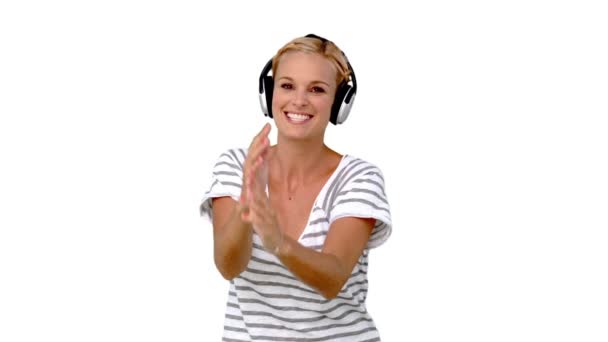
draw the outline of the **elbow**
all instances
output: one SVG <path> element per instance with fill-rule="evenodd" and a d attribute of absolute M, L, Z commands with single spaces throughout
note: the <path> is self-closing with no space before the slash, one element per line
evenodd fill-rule
<path fill-rule="evenodd" d="M 331 300 L 336 298 L 339 294 L 345 282 L 346 281 L 335 281 L 337 282 L 333 282 L 324 288 L 319 291 L 322 296 L 327 300 Z"/>
<path fill-rule="evenodd" d="M 346 283 L 350 276 L 350 272 L 345 269 L 342 265 L 338 264 L 336 266 L 336 271 L 332 276 L 325 278 L 324 286 L 319 287 L 319 293 L 327 300 L 331 300 L 336 298 L 339 294 Z"/>
<path fill-rule="evenodd" d="M 249 259 L 237 260 L 232 259 L 234 258 L 225 257 L 221 257 L 216 255 L 214 259 L 215 264 L 216 268 L 222 276 L 225 279 L 229 281 L 241 274 L 246 268 Z"/>
<path fill-rule="evenodd" d="M 241 273 L 233 272 L 229 272 L 226 270 L 225 270 L 218 268 L 219 273 L 221 274 L 223 278 L 229 281 L 230 281 L 234 278 L 240 274 Z"/>
<path fill-rule="evenodd" d="M 326 291 L 328 290 L 321 292 L 321 294 L 326 300 L 330 300 L 334 299 L 338 296 L 339 292 L 340 291 Z"/>
<path fill-rule="evenodd" d="M 245 267 L 241 267 L 240 265 L 237 265 L 229 263 L 225 263 L 219 262 L 216 259 L 215 264 L 217 269 L 224 279 L 225 279 L 229 281 L 241 274 L 244 271 Z"/>
<path fill-rule="evenodd" d="M 251 252 L 250 251 L 243 253 L 243 251 L 236 252 L 234 251 L 223 251 L 216 249 L 214 251 L 214 261 L 216 268 L 222 276 L 225 279 L 229 281 L 238 276 L 246 269 L 249 261 Z"/>
<path fill-rule="evenodd" d="M 244 270 L 246 268 L 242 267 L 234 267 L 234 265 L 229 266 L 225 265 L 220 265 L 216 263 L 216 267 L 219 272 L 222 276 L 225 279 L 229 281 L 241 274 Z"/>

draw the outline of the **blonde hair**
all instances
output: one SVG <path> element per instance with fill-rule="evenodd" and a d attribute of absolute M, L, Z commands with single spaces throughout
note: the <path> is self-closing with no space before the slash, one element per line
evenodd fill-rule
<path fill-rule="evenodd" d="M 333 42 L 313 37 L 298 37 L 284 45 L 276 54 L 272 59 L 272 69 L 273 75 L 276 75 L 277 68 L 281 57 L 287 52 L 296 51 L 310 53 L 315 53 L 319 54 L 331 62 L 337 71 L 336 84 L 340 85 L 343 81 L 347 82 L 350 75 L 350 70 L 347 59 L 343 53 Z"/>

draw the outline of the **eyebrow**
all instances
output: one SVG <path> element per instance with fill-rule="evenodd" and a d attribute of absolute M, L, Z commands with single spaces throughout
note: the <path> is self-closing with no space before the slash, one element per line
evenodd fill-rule
<path fill-rule="evenodd" d="M 318 83 L 326 85 L 328 87 L 330 87 L 331 86 L 327 83 L 323 81 L 317 80 L 310 82 L 310 84 L 318 84 Z M 279 78 L 279 81 L 284 79 L 289 81 L 293 82 L 293 80 L 292 78 L 287 76 L 284 76 Z"/>

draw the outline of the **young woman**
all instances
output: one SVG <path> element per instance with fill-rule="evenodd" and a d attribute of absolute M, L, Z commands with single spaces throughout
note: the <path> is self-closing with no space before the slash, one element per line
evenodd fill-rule
<path fill-rule="evenodd" d="M 346 57 L 334 43 L 318 36 L 310 35 L 292 40 L 280 49 L 264 69 L 260 78 L 261 103 L 265 114 L 273 119 L 277 128 L 277 143 L 271 147 L 269 140 L 270 124 L 266 123 L 247 149 L 231 149 L 222 154 L 215 165 L 210 189 L 204 196 L 200 211 L 213 219 L 214 262 L 224 278 L 230 281 L 224 328 L 224 341 L 380 341 L 379 334 L 365 304 L 368 287 L 367 275 L 369 250 L 382 244 L 391 234 L 391 218 L 381 170 L 375 165 L 350 155 L 338 153 L 324 144 L 324 136 L 328 123 L 339 124 L 346 120 L 356 92 L 356 77 Z"/>

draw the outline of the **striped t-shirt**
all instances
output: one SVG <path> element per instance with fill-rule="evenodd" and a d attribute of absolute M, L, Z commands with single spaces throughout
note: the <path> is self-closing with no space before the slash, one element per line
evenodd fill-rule
<path fill-rule="evenodd" d="M 376 218 L 376 224 L 368 243 L 347 281 L 336 298 L 328 300 L 296 277 L 276 257 L 265 250 L 259 237 L 254 232 L 252 254 L 246 269 L 230 281 L 224 325 L 223 341 L 239 342 L 244 341 L 380 341 L 379 334 L 365 304 L 368 287 L 367 275 L 369 250 L 380 245 L 387 240 L 391 232 L 391 217 L 381 170 L 373 164 L 349 155 L 344 155 L 336 169 L 321 190 L 313 205 L 307 225 L 297 241 L 304 246 L 321 251 L 331 223 L 341 217 L 355 217 Z M 204 195 L 200 213 L 212 217 L 211 198 L 229 196 L 238 201 L 241 190 L 243 165 L 247 149 L 231 149 L 222 154 L 215 165 L 210 188 Z"/>

